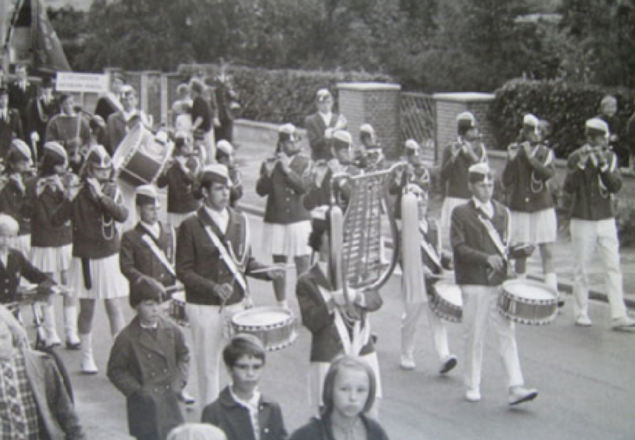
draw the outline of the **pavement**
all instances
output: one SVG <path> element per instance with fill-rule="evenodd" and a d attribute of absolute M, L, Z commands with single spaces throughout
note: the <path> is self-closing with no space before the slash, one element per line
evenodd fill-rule
<path fill-rule="evenodd" d="M 253 139 L 242 136 L 238 131 L 235 142 L 237 147 L 236 157 L 238 165 L 243 177 L 244 196 L 238 203 L 239 207 L 244 211 L 257 216 L 263 217 L 266 203 L 266 197 L 260 197 L 255 192 L 255 187 L 262 161 L 273 154 L 276 145 L 267 145 Z M 573 278 L 573 265 L 576 257 L 568 232 L 561 229 L 554 250 L 554 257 L 560 292 L 568 295 L 572 294 Z M 622 247 L 620 250 L 621 264 L 624 281 L 624 296 L 626 304 L 630 309 L 635 309 L 635 247 Z M 589 269 L 590 298 L 606 302 L 608 301 L 604 286 L 604 277 L 602 263 L 597 255 Z M 537 248 L 528 261 L 528 278 L 542 280 L 542 268 L 539 251 Z M 440 218 L 442 199 L 438 195 L 432 197 L 429 207 L 429 215 L 433 218 Z M 391 239 L 386 226 L 387 245 L 391 247 Z"/>

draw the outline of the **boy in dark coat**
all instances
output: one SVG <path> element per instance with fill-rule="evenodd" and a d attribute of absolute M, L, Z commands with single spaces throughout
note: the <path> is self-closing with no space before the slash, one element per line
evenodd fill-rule
<path fill-rule="evenodd" d="M 161 291 L 157 285 L 142 278 L 132 286 L 129 297 L 131 306 L 136 309 L 137 315 L 131 322 L 117 337 L 110 354 L 107 371 L 108 378 L 127 397 L 128 426 L 130 434 L 138 439 L 149 440 L 164 440 L 172 428 L 185 422 L 179 404 L 178 396 L 183 389 L 187 380 L 190 358 L 183 334 L 178 326 L 161 317 Z"/>

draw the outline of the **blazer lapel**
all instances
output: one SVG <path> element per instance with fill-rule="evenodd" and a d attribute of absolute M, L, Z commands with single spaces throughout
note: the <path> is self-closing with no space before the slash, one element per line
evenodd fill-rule
<path fill-rule="evenodd" d="M 210 226 L 215 235 L 217 235 L 224 243 L 226 234 L 222 232 L 216 222 L 211 219 L 204 207 L 201 207 L 197 213 L 197 215 L 203 226 Z M 230 224 L 231 222 L 231 213 L 230 215 Z M 229 225 L 227 230 L 229 233 Z"/>
<path fill-rule="evenodd" d="M 136 324 L 139 335 L 138 341 L 140 345 L 146 349 L 154 352 L 159 354 L 164 357 L 166 356 L 166 353 L 162 347 L 159 342 L 160 339 L 159 334 L 160 328 L 157 328 L 157 337 L 156 339 L 146 330 L 141 327 L 138 317 L 135 317 Z"/>

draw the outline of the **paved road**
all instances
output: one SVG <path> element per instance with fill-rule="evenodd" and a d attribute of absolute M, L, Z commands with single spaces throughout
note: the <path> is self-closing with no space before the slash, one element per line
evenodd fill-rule
<path fill-rule="evenodd" d="M 608 328 L 608 308 L 604 303 L 592 302 L 590 314 L 596 326 L 587 329 L 572 326 L 570 303 L 552 326 L 543 327 L 518 326 L 518 341 L 526 382 L 540 390 L 540 396 L 536 401 L 512 411 L 507 405 L 502 366 L 496 354 L 496 345 L 491 340 L 486 348 L 482 389 L 483 399 L 478 405 L 464 401 L 461 380 L 461 326 L 448 324 L 452 350 L 459 355 L 459 367 L 447 377 L 441 377 L 436 373 L 438 366 L 432 355 L 432 346 L 425 322 L 420 327 L 421 336 L 416 354 L 417 370 L 410 372 L 399 370 L 399 277 L 394 275 L 382 291 L 385 305 L 372 319 L 374 330 L 379 336 L 378 348 L 385 397 L 382 402 L 380 417 L 392 440 L 433 439 L 443 440 L 468 439 L 515 440 L 532 439 L 599 439 L 623 440 L 635 438 L 634 396 L 635 370 L 635 334 L 611 332 Z M 78 373 L 79 352 L 60 351 L 72 375 L 79 413 L 91 439 L 128 439 L 124 399 L 109 383 L 104 371 L 112 341 L 102 306 L 96 312 L 96 359 L 101 372 L 89 378 Z M 270 354 L 262 389 L 281 403 L 288 429 L 297 428 L 310 417 L 306 393 L 309 341 L 309 334 L 302 328 L 297 342 L 290 348 Z M 256 280 L 252 285 L 255 298 L 258 304 L 274 303 L 271 286 Z M 261 223 L 258 218 L 250 217 L 257 256 L 263 258 L 257 245 Z M 188 420 L 198 421 L 201 407 L 187 413 Z M 196 395 L 195 377 L 192 373 L 191 392 Z M 291 306 L 297 311 L 297 303 L 292 295 Z M 129 307 L 125 305 L 128 319 L 132 314 Z M 61 329 L 61 315 L 58 322 Z"/>

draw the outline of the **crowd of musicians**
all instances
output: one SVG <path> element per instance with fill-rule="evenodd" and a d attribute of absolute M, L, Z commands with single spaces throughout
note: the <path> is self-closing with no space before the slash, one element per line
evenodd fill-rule
<path fill-rule="evenodd" d="M 247 217 L 235 207 L 245 189 L 235 162 L 230 110 L 223 113 L 208 104 L 215 93 L 198 77 L 179 86 L 170 130 L 161 129 L 175 151 L 154 182 L 136 187 L 133 203 L 124 199 L 111 158 L 127 135 L 137 125 L 156 130 L 153 119 L 138 109 L 136 91 L 115 74 L 110 93 L 101 97 L 93 114 L 77 111 L 72 95 L 54 93 L 51 79 L 44 78 L 38 88 L 28 81 L 25 66 L 17 67 L 15 83 L 0 86 L 0 155 L 4 164 L 0 202 L 0 302 L 8 307 L 0 307 L 0 439 L 85 438 L 73 406 L 71 387 L 63 365 L 52 355 L 31 350 L 24 328 L 28 315 L 19 306 L 25 281 L 38 285 L 45 348 L 64 344 L 68 350 L 81 350 L 80 371 L 88 375 L 100 372 L 93 353 L 93 323 L 96 303 L 103 299 L 113 341 L 106 372 L 113 385 L 126 396 L 129 433 L 139 439 L 179 438 L 185 431 L 182 405 L 195 403 L 186 390 L 191 357 L 195 362 L 202 424 L 186 427 L 204 438 L 252 439 L 287 438 L 281 406 L 259 391 L 258 383 L 267 359 L 264 343 L 252 334 L 231 335 L 231 317 L 254 305 L 247 277 L 271 281 L 277 306 L 289 310 L 285 271 L 294 266 L 297 276 L 296 295 L 303 324 L 311 334 L 308 379 L 309 399 L 315 418 L 289 436 L 293 439 L 387 439 L 379 421 L 379 402 L 384 392 L 377 353 L 378 335 L 372 331 L 369 317 L 383 306 L 380 292 L 372 288 L 346 288 L 335 254 L 342 245 L 341 224 L 356 190 L 347 178 L 389 170 L 387 190 L 395 199 L 383 207 L 396 217 L 400 232 L 402 277 L 401 368 L 415 370 L 414 352 L 421 314 L 426 314 L 442 376 L 462 363 L 466 400 L 479 402 L 483 349 L 489 325 L 493 326 L 504 365 L 511 406 L 534 400 L 539 393 L 524 384 L 513 322 L 498 313 L 497 302 L 505 279 L 526 277 L 526 260 L 536 246 L 541 256 L 544 281 L 562 304 L 554 261 L 557 221 L 549 180 L 554 176 L 554 154 L 548 145 L 546 122 L 526 113 L 517 142 L 511 143 L 500 181 L 495 181 L 474 115 L 466 111 L 456 116 L 457 139 L 443 150 L 439 179 L 445 196 L 439 222 L 427 214 L 432 175 L 423 160 L 422 147 L 414 140 L 406 141 L 402 166 L 390 168 L 372 125 L 363 124 L 357 141 L 347 130 L 346 117 L 333 111 L 333 97 L 326 88 L 316 92 L 317 111 L 305 120 L 311 154 L 303 153 L 297 128 L 291 124 L 280 125 L 275 153 L 262 163 L 254 192 L 267 199 L 261 241 L 251 235 Z M 588 311 L 588 270 L 596 251 L 604 268 L 612 329 L 634 328 L 624 303 L 613 201 L 622 184 L 608 124 L 599 117 L 585 123 L 586 143 L 569 156 L 564 190 L 572 196 L 570 229 L 576 258 L 573 297 L 574 324 L 592 326 Z M 452 353 L 445 324 L 426 304 L 437 281 L 450 276 L 461 291 L 465 349 L 461 358 Z M 182 290 L 192 344 L 187 344 L 183 329 L 165 317 L 164 304 L 178 290 Z M 55 311 L 55 291 L 63 294 L 64 338 L 59 337 Z M 167 222 L 160 221 L 159 189 L 167 188 Z M 251 254 L 252 245 L 261 245 L 274 264 L 261 263 Z M 127 298 L 136 315 L 130 323 L 125 322 L 120 299 Z M 220 387 L 221 358 L 232 382 Z M 135 216 L 139 220 L 127 231 L 120 226 Z M 228 91 L 225 104 L 237 97 Z"/>

